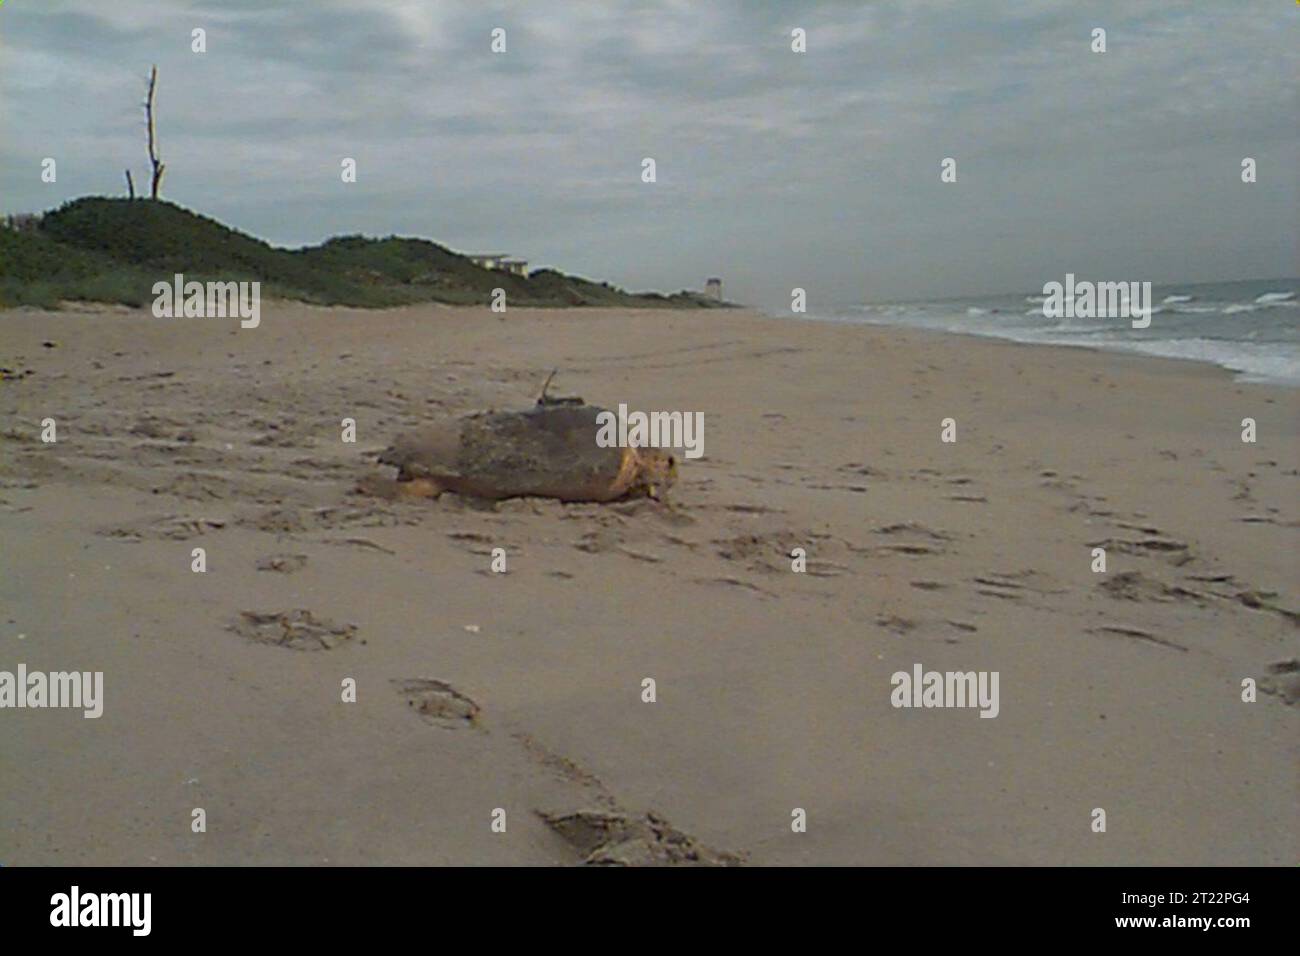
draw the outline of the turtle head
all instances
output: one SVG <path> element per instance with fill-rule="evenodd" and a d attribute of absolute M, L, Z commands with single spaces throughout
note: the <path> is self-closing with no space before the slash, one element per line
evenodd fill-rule
<path fill-rule="evenodd" d="M 669 490 L 676 482 L 678 475 L 676 459 L 671 452 L 656 448 L 638 448 L 639 468 L 639 476 L 637 484 L 650 499 L 663 500 Z"/>

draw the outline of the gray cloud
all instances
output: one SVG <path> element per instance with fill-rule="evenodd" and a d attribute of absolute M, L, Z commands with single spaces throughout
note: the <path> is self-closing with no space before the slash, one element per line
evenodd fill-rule
<path fill-rule="evenodd" d="M 762 304 L 786 300 L 793 285 L 808 288 L 812 303 L 1030 289 L 1066 272 L 1171 282 L 1282 275 L 1297 271 L 1296 7 L 1268 2 L 1146 4 L 930 0 L 853 3 L 423 2 L 419 0 L 115 0 L 15 1 L 0 9 L 0 203 L 5 212 L 44 208 L 80 194 L 121 192 L 124 166 L 145 171 L 140 99 L 150 63 L 161 67 L 160 124 L 169 198 L 276 242 L 297 244 L 342 232 L 424 235 L 463 249 L 490 247 L 637 288 L 698 286 L 707 274 L 722 274 L 732 295 Z M 1244 155 L 1259 160 L 1259 183 L 1245 187 L 1237 174 Z M 495 25 L 507 29 L 509 53 L 492 55 L 488 35 Z M 59 183 L 40 183 L 40 160 L 59 159 Z M 341 184 L 339 160 L 358 159 L 359 183 Z M 958 184 L 940 184 L 939 162 L 957 158 Z M 659 183 L 639 182 L 643 156 L 657 159 Z M 809 53 L 790 52 L 790 29 L 808 30 Z M 208 54 L 190 53 L 192 28 L 208 30 Z M 1090 52 L 1090 31 L 1108 30 L 1108 53 Z"/>

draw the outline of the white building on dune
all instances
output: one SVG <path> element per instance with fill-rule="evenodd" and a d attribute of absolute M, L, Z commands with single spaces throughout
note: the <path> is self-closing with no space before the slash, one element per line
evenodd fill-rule
<path fill-rule="evenodd" d="M 466 257 L 476 265 L 484 269 L 504 271 L 517 275 L 527 276 L 527 260 L 514 258 L 506 254 L 471 254 Z"/>

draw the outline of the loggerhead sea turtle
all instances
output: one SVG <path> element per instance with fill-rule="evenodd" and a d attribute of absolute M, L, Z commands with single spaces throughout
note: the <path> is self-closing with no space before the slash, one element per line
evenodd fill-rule
<path fill-rule="evenodd" d="M 526 411 L 491 411 L 474 413 L 453 421 L 399 436 L 379 457 L 379 463 L 398 468 L 396 481 L 375 479 L 362 483 L 362 491 L 395 496 L 436 497 L 445 491 L 492 500 L 526 496 L 548 497 L 563 500 L 605 502 L 642 495 L 659 500 L 677 478 L 676 460 L 669 451 L 653 448 L 598 447 L 597 442 L 599 406 L 543 399 Z"/>

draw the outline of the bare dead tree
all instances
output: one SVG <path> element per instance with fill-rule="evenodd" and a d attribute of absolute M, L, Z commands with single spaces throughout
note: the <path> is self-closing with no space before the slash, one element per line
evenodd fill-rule
<path fill-rule="evenodd" d="M 131 172 L 129 168 L 125 170 L 125 174 L 128 186 L 128 198 L 133 200 L 135 197 L 135 189 L 133 179 Z"/>
<path fill-rule="evenodd" d="M 166 167 L 161 161 L 158 153 L 154 107 L 158 74 L 158 70 L 155 64 L 152 69 L 149 83 L 147 99 L 145 105 L 148 136 L 148 145 L 149 155 L 152 167 L 151 198 L 157 201 Z"/>

